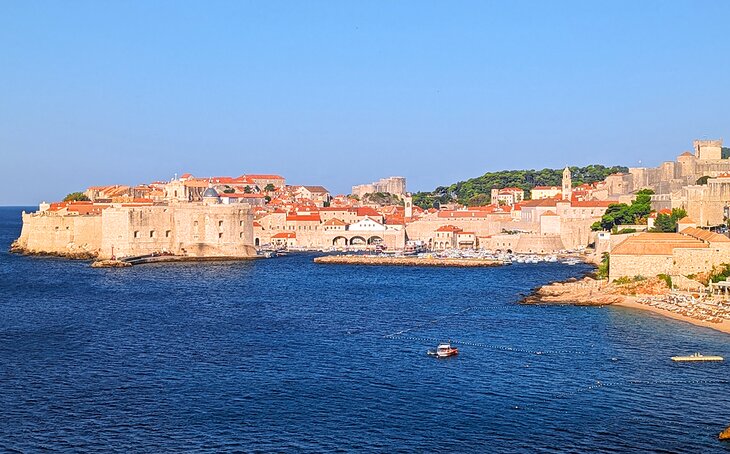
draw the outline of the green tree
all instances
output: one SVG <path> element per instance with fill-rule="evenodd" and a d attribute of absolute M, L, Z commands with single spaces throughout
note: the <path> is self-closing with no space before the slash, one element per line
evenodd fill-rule
<path fill-rule="evenodd" d="M 482 206 L 486 205 L 490 203 L 490 196 L 489 196 L 485 194 L 477 194 L 471 197 L 470 197 L 467 203 L 468 206 Z"/>
<path fill-rule="evenodd" d="M 696 180 L 696 184 L 699 185 L 706 185 L 708 182 L 709 176 L 703 176 Z"/>
<path fill-rule="evenodd" d="M 660 232 L 669 233 L 677 231 L 677 221 L 687 216 L 686 211 L 680 208 L 675 208 L 671 210 L 671 214 L 659 214 L 651 231 L 654 232 Z"/>
<path fill-rule="evenodd" d="M 90 201 L 89 197 L 87 196 L 82 192 L 72 192 L 67 195 L 63 200 L 64 202 L 75 201 Z"/>
<path fill-rule="evenodd" d="M 517 187 L 526 191 L 526 195 L 529 199 L 529 191 L 536 186 L 561 186 L 563 169 L 543 169 L 541 170 L 509 170 L 494 172 L 488 172 L 481 176 L 452 184 L 448 186 L 437 187 L 434 191 L 414 194 L 413 200 L 414 204 L 426 209 L 437 203 L 442 204 L 457 201 L 468 205 L 469 200 L 476 195 L 483 194 L 490 195 L 493 188 Z M 628 168 L 620 166 L 607 167 L 602 165 L 590 165 L 585 167 L 570 167 L 573 184 L 577 186 L 586 183 L 592 183 L 603 180 L 610 174 L 628 172 Z"/>
<path fill-rule="evenodd" d="M 269 183 L 265 186 L 264 191 L 267 192 L 271 192 L 275 190 L 275 186 L 271 183 Z"/>
<path fill-rule="evenodd" d="M 644 223 L 646 218 L 651 211 L 651 196 L 655 193 L 649 189 L 642 189 L 636 193 L 636 198 L 630 205 L 624 204 L 613 204 L 609 205 L 600 222 L 596 222 L 591 226 L 592 230 L 613 230 L 619 225 Z"/>
<path fill-rule="evenodd" d="M 608 252 L 604 252 L 602 256 L 602 260 L 598 267 L 596 274 L 599 279 L 606 279 L 609 277 L 610 265 L 610 256 Z"/>
<path fill-rule="evenodd" d="M 247 186 L 244 187 L 244 193 L 249 194 L 253 192 L 251 191 L 253 191 L 251 187 L 247 185 Z"/>

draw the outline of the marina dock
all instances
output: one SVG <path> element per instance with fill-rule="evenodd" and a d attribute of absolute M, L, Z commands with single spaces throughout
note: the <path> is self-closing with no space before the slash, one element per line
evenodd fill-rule
<path fill-rule="evenodd" d="M 495 259 L 467 258 L 447 258 L 425 257 L 403 257 L 381 256 L 359 255 L 332 255 L 330 256 L 318 257 L 314 259 L 314 263 L 323 264 L 371 265 L 400 266 L 417 266 L 440 267 L 489 267 L 506 265 L 504 261 Z"/>

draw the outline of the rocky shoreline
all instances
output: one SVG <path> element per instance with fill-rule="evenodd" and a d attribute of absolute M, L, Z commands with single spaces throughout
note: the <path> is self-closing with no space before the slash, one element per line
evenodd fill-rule
<path fill-rule="evenodd" d="M 29 250 L 22 246 L 16 241 L 14 241 L 9 248 L 9 252 L 11 253 L 30 256 L 37 256 L 56 257 L 75 260 L 92 260 L 97 258 L 98 254 L 88 251 L 83 250 L 79 251 L 60 252 L 54 251 L 43 251 Z"/>
<path fill-rule="evenodd" d="M 486 267 L 503 266 L 504 262 L 497 260 L 475 259 L 450 259 L 407 257 L 357 256 L 359 255 L 332 255 L 330 256 L 318 257 L 314 259 L 314 263 L 323 264 L 373 265 L 400 266 L 450 267 Z"/>
<path fill-rule="evenodd" d="M 96 260 L 91 265 L 92 268 L 114 268 L 131 267 L 132 265 L 131 263 L 119 260 Z"/>
<path fill-rule="evenodd" d="M 521 300 L 520 304 L 567 304 L 581 306 L 601 306 L 613 304 L 623 301 L 625 297 L 621 295 L 610 294 L 603 291 L 604 282 L 589 276 L 586 276 L 581 279 L 572 278 L 565 281 L 553 283 L 536 288 L 532 293 Z"/>
<path fill-rule="evenodd" d="M 583 306 L 601 306 L 631 302 L 635 300 L 637 295 L 649 296 L 664 295 L 669 294 L 669 289 L 663 280 L 656 278 L 652 278 L 625 284 L 610 284 L 605 280 L 598 279 L 593 275 L 587 275 L 580 279 L 572 278 L 565 281 L 548 284 L 534 289 L 532 293 L 519 302 L 523 304 L 567 304 Z"/>

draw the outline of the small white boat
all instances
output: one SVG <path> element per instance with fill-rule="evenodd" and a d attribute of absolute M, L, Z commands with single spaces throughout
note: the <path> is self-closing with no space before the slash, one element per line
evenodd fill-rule
<path fill-rule="evenodd" d="M 674 361 L 682 362 L 699 361 L 724 361 L 724 358 L 721 356 L 713 356 L 715 355 L 704 356 L 698 352 L 688 356 L 674 356 L 670 358 Z"/>
<path fill-rule="evenodd" d="M 458 354 L 458 349 L 451 346 L 450 341 L 449 343 L 439 344 L 435 351 L 428 350 L 428 355 L 435 356 L 438 358 L 443 358 L 453 356 Z"/>

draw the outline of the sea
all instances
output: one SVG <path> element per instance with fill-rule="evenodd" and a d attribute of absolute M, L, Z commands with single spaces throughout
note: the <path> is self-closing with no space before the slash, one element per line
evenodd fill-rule
<path fill-rule="evenodd" d="M 717 441 L 717 434 L 730 423 L 730 363 L 673 363 L 669 356 L 697 352 L 730 356 L 730 335 L 628 308 L 522 305 L 517 302 L 536 286 L 585 274 L 591 268 L 552 263 L 520 264 L 495 268 L 441 268 L 317 265 L 311 252 L 249 261 L 141 265 L 122 269 L 94 269 L 85 261 L 8 254 L 8 248 L 21 230 L 21 207 L 0 207 L 0 452 L 479 452 L 730 452 L 730 445 Z M 459 356 L 439 360 L 426 354 L 440 342 L 450 340 L 459 348 Z"/>

